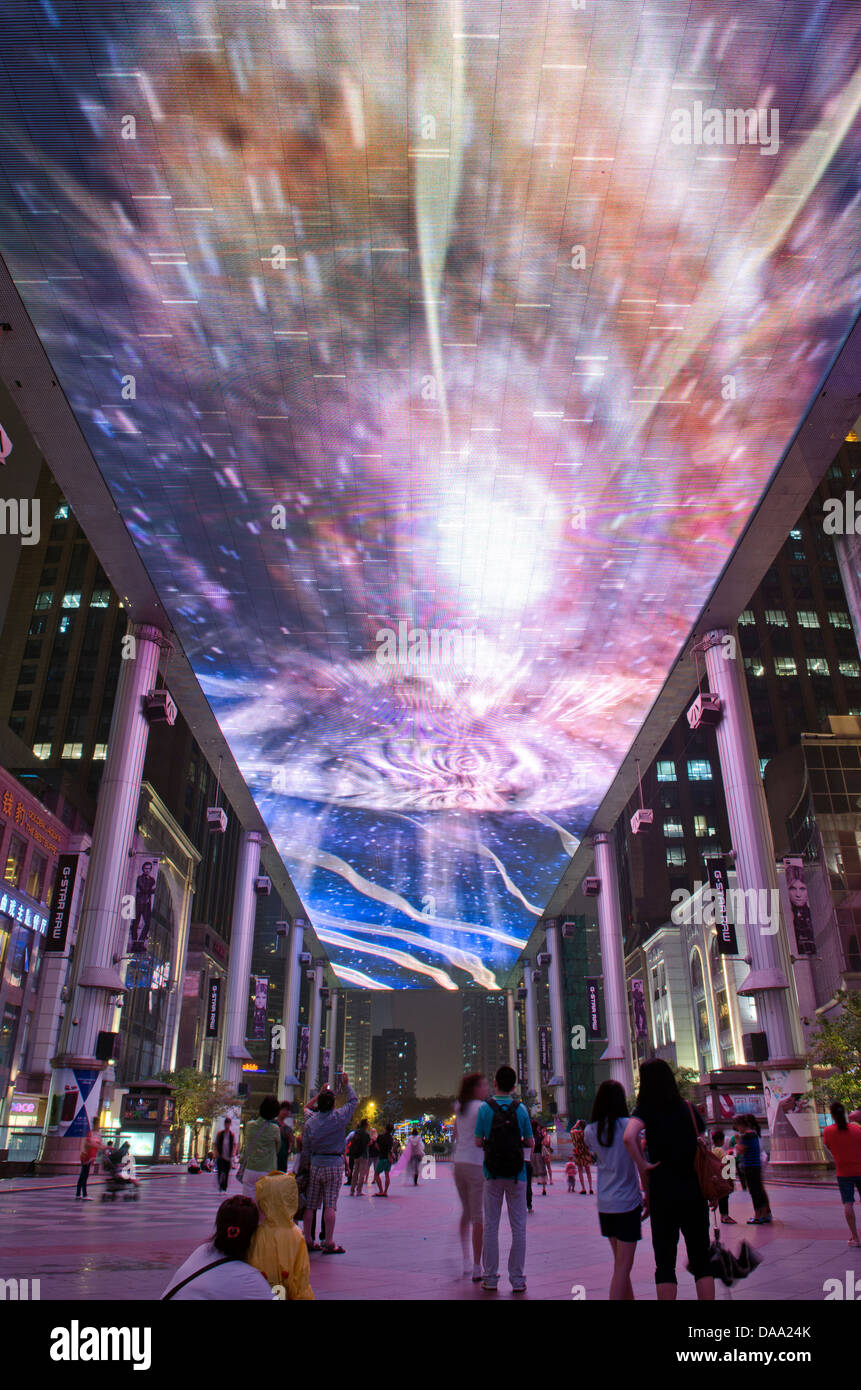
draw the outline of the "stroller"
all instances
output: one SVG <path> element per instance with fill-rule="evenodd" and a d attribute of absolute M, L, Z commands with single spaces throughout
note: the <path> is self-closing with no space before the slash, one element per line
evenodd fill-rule
<path fill-rule="evenodd" d="M 106 1186 L 101 1195 L 102 1202 L 113 1202 L 120 1196 L 126 1201 L 139 1201 L 139 1185 L 135 1172 L 135 1162 L 130 1150 L 129 1144 L 126 1140 L 118 1150 L 106 1151 L 103 1158 L 103 1164 L 106 1175 Z"/>

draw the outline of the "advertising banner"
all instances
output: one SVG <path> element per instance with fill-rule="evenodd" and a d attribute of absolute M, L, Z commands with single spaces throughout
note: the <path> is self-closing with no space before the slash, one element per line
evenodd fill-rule
<path fill-rule="evenodd" d="M 729 920 L 727 904 L 728 881 L 726 859 L 722 855 L 705 859 L 709 885 L 713 895 L 713 903 L 714 919 L 717 930 L 718 952 L 724 955 L 736 955 L 738 951 L 736 932 L 734 923 Z"/>
<path fill-rule="evenodd" d="M 786 857 L 784 861 L 787 890 L 792 912 L 793 927 L 796 941 L 796 955 L 801 956 L 813 956 L 817 954 L 812 918 L 808 898 L 808 891 L 804 877 L 803 862 L 800 858 Z"/>
<path fill-rule="evenodd" d="M 142 954 L 146 952 L 151 925 L 159 865 L 158 856 L 143 852 L 133 855 L 133 892 L 127 895 L 130 899 L 133 895 L 133 915 L 130 923 L 127 949 L 130 954 Z M 128 915 L 124 910 L 124 917 Z"/>
<path fill-rule="evenodd" d="M 212 1038 L 218 1036 L 219 1024 L 220 996 L 221 981 L 218 977 L 209 980 L 205 1037 Z"/>
<path fill-rule="evenodd" d="M 585 982 L 587 993 L 587 1030 L 590 1037 L 595 1038 L 602 1036 L 602 1028 L 599 991 L 599 980 L 595 978 L 587 978 Z"/>
<path fill-rule="evenodd" d="M 61 953 L 65 951 L 78 863 L 78 854 L 62 854 L 58 859 L 51 908 L 42 951 Z"/>
<path fill-rule="evenodd" d="M 331 1052 L 330 1048 L 323 1048 L 321 1051 L 320 1074 L 320 1080 L 321 1084 L 327 1083 L 329 1079 L 329 1075 L 331 1060 Z"/>
<path fill-rule="evenodd" d="M 305 1025 L 300 1028 L 296 1068 L 297 1075 L 304 1072 L 307 1068 L 310 1042 L 310 1027 Z"/>
<path fill-rule="evenodd" d="M 817 1138 L 819 1134 L 819 1125 L 812 1094 L 809 1074 L 804 1070 L 763 1068 L 763 1088 L 768 1126 L 772 1138 Z"/>
<path fill-rule="evenodd" d="M 631 981 L 631 991 L 635 1031 L 635 1036 L 638 1041 L 645 1040 L 648 1035 L 647 1015 L 645 1001 L 645 989 L 643 979 L 636 978 Z"/>
<path fill-rule="evenodd" d="M 519 1085 L 524 1086 L 527 1082 L 525 1049 L 519 1047 L 516 1053 L 517 1075 Z"/>
<path fill-rule="evenodd" d="M 546 1084 L 552 1073 L 552 1062 L 550 1038 L 550 1028 L 546 1026 L 540 1026 L 538 1031 L 539 1037 L 539 1055 L 542 1078 L 542 1083 Z"/>
<path fill-rule="evenodd" d="M 264 976 L 252 976 L 253 1001 L 252 1028 L 250 1036 L 255 1040 L 263 1040 L 266 1036 L 266 1030 L 269 978 Z"/>

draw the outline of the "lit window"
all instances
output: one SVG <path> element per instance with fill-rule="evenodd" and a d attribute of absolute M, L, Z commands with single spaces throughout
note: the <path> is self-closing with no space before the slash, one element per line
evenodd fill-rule
<path fill-rule="evenodd" d="M 761 659 L 757 657 L 744 657 L 744 665 L 746 670 L 752 677 L 763 677 L 765 674 L 765 666 Z"/>
<path fill-rule="evenodd" d="M 851 629 L 851 622 L 847 611 L 829 611 L 829 621 L 834 628 L 841 629 Z"/>
<path fill-rule="evenodd" d="M 62 606 L 65 609 L 76 609 L 80 608 L 81 602 L 81 591 L 75 592 L 68 592 L 63 595 Z"/>
<path fill-rule="evenodd" d="M 671 760 L 658 761 L 656 766 L 657 772 L 657 780 L 660 782 L 675 782 L 677 778 L 675 762 Z"/>
<path fill-rule="evenodd" d="M 664 835 L 671 838 L 681 838 L 683 835 L 683 828 L 680 822 L 667 820 L 664 824 Z"/>
<path fill-rule="evenodd" d="M 110 603 L 110 589 L 99 589 L 93 591 L 90 603 L 90 607 L 103 608 L 108 608 Z"/>
<path fill-rule="evenodd" d="M 64 743 L 61 758 L 68 759 L 78 759 L 82 758 L 83 752 L 83 743 Z"/>
<path fill-rule="evenodd" d="M 779 676 L 793 676 L 797 675 L 796 661 L 793 657 L 775 657 L 774 662 L 775 674 Z"/>
<path fill-rule="evenodd" d="M 694 759 L 687 762 L 687 771 L 689 780 L 694 781 L 703 781 L 712 780 L 712 769 L 710 761 L 705 759 Z"/>
<path fill-rule="evenodd" d="M 70 513 L 69 504 L 64 502 L 59 504 L 54 515 L 54 520 L 68 520 Z"/>
<path fill-rule="evenodd" d="M 708 826 L 707 819 L 705 815 L 698 814 L 694 816 L 694 832 L 696 837 L 701 838 L 713 832 L 711 832 Z"/>
<path fill-rule="evenodd" d="M 815 612 L 809 611 L 797 611 L 797 620 L 800 627 L 810 629 L 820 629 L 819 617 Z"/>
<path fill-rule="evenodd" d="M 37 595 L 34 607 L 36 611 L 43 611 L 51 608 L 53 601 L 53 593 L 50 591 L 40 591 Z"/>
<path fill-rule="evenodd" d="M 802 538 L 802 534 L 800 530 L 796 528 L 790 531 L 790 538 L 794 540 L 800 541 Z"/>
<path fill-rule="evenodd" d="M 684 848 L 680 846 L 674 846 L 666 848 L 666 862 L 669 867 L 680 866 L 684 866 L 686 862 Z"/>
<path fill-rule="evenodd" d="M 827 661 L 824 657 L 808 657 L 806 661 L 807 669 L 810 674 L 829 676 L 829 669 Z"/>
<path fill-rule="evenodd" d="M 107 743 L 98 743 L 94 745 L 93 761 L 102 761 L 106 759 L 107 749 Z"/>
<path fill-rule="evenodd" d="M 50 758 L 52 749 L 51 743 L 39 743 L 33 746 L 33 752 L 36 757 L 41 760 L 46 760 Z"/>
<path fill-rule="evenodd" d="M 58 633 L 63 634 L 69 631 L 72 623 L 72 617 L 68 614 L 63 614 L 60 619 L 58 625 Z"/>
<path fill-rule="evenodd" d="M 738 625 L 741 626 L 755 625 L 755 616 L 752 610 L 745 610 L 738 616 Z"/>
<path fill-rule="evenodd" d="M 760 776 L 762 777 L 769 760 L 768 758 L 760 758 L 759 762 L 760 768 Z"/>
<path fill-rule="evenodd" d="M 841 675 L 853 678 L 858 678 L 861 674 L 861 667 L 857 661 L 849 660 L 845 660 L 838 663 L 838 668 Z"/>
<path fill-rule="evenodd" d="M 774 626 L 787 628 L 789 626 L 786 614 L 783 610 L 765 610 L 765 619 L 768 624 Z"/>

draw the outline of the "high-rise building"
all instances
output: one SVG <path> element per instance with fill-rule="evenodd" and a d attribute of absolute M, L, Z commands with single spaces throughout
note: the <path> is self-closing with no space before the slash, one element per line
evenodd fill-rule
<path fill-rule="evenodd" d="M 512 1048 L 508 1035 L 506 997 L 504 992 L 494 992 L 475 987 L 469 987 L 462 990 L 463 1069 L 465 1074 L 480 1072 L 491 1078 L 502 1064 L 512 1063 Z"/>
<path fill-rule="evenodd" d="M 404 1097 L 415 1096 L 417 1083 L 417 1060 L 416 1037 L 413 1032 L 394 1028 L 387 1028 L 372 1039 L 371 1091 L 374 1096 L 381 1098 L 392 1096 Z"/>
<path fill-rule="evenodd" d="M 371 1012 L 371 996 L 370 991 L 352 989 L 341 992 L 343 1002 L 343 1068 L 359 1096 L 369 1096 L 372 1090 L 371 1065 L 371 1043 L 372 1035 Z"/>

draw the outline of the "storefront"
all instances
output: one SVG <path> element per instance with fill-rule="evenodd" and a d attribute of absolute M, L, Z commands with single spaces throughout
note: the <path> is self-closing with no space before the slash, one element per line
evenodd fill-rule
<path fill-rule="evenodd" d="M 171 1087 L 164 1083 L 154 1081 L 131 1086 L 121 1099 L 119 1131 L 117 1137 L 119 1143 L 128 1142 L 136 1161 L 146 1163 L 169 1162 L 171 1158 L 171 1130 L 174 1122 L 175 1106 Z"/>

